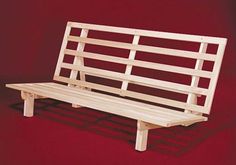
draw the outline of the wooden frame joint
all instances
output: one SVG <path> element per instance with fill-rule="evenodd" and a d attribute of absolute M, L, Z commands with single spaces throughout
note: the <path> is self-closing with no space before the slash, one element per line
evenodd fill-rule
<path fill-rule="evenodd" d="M 138 120 L 137 123 L 137 129 L 136 140 L 135 149 L 138 151 L 145 151 L 147 147 L 148 134 L 148 130 L 151 129 L 159 128 L 162 126 L 152 124 L 150 123 L 145 122 Z"/>
<path fill-rule="evenodd" d="M 137 129 L 140 130 L 147 130 L 152 129 L 161 128 L 161 126 L 157 125 L 142 121 L 138 121 L 137 124 Z"/>
<path fill-rule="evenodd" d="M 33 97 L 35 99 L 39 99 L 48 98 L 43 96 L 33 94 L 28 92 L 22 91 L 21 92 L 21 97 L 24 101 L 25 100 L 29 97 Z"/>

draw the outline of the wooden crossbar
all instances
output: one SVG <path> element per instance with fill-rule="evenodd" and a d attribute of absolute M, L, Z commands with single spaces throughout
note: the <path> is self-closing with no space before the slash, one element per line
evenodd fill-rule
<path fill-rule="evenodd" d="M 160 80 L 156 80 L 139 76 L 131 75 L 124 75 L 126 74 L 110 71 L 106 71 L 108 70 L 94 68 L 90 67 L 86 67 L 78 66 L 66 63 L 62 63 L 60 67 L 65 68 L 73 70 L 78 70 L 84 72 L 85 72 L 89 75 L 98 76 L 110 79 L 118 80 L 123 81 L 129 81 L 130 83 L 147 86 L 156 88 L 163 89 L 170 91 L 187 94 L 189 93 L 193 93 L 201 95 L 207 95 L 208 90 L 203 88 L 197 87 L 192 87 L 190 86 L 177 83 L 169 82 Z"/>
<path fill-rule="evenodd" d="M 212 72 L 201 70 L 188 68 L 186 67 L 182 67 L 165 64 L 156 63 L 143 61 L 139 60 L 135 60 L 117 57 L 101 54 L 97 53 L 83 52 L 74 51 L 76 50 L 65 49 L 64 53 L 67 55 L 78 56 L 91 59 L 99 60 L 103 61 L 116 63 L 123 64 L 131 66 L 135 66 L 139 67 L 152 69 L 169 72 L 177 73 L 187 75 L 202 77 L 207 78 L 211 78 L 212 76 Z"/>
<path fill-rule="evenodd" d="M 187 51 L 175 49 L 165 48 L 151 46 L 141 45 L 135 45 L 128 43 L 113 41 L 104 40 L 100 39 L 84 38 L 73 36 L 68 36 L 68 41 L 80 42 L 90 44 L 102 46 L 106 46 L 116 48 L 134 50 L 144 52 L 152 53 L 156 53 L 166 55 L 181 57 L 186 58 L 197 59 L 201 59 L 210 61 L 214 61 L 215 59 L 215 58 L 214 54 L 204 53 L 200 53 L 191 51 Z"/>
<path fill-rule="evenodd" d="M 149 37 L 160 38 L 174 40 L 186 41 L 195 42 L 203 42 L 213 44 L 224 44 L 227 42 L 227 38 L 215 37 L 204 36 L 198 35 L 182 34 L 178 33 L 162 32 L 157 31 L 145 30 L 131 28 L 127 28 L 111 26 L 102 25 L 90 24 L 74 22 L 68 22 L 68 24 L 67 24 L 69 27 L 89 29 L 92 30 L 109 32 L 116 33 L 132 35 L 135 35 Z"/>

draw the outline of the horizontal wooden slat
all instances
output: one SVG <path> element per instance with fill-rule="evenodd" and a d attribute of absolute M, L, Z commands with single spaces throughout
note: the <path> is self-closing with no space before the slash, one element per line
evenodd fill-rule
<path fill-rule="evenodd" d="M 86 52 L 79 52 L 75 50 L 65 49 L 64 53 L 68 55 L 79 56 L 81 57 L 104 61 L 118 63 L 120 64 L 131 65 L 146 68 L 164 71 L 182 74 L 187 75 L 191 75 L 207 78 L 211 78 L 212 74 L 211 72 L 207 71 L 191 69 L 192 68 L 181 67 L 163 64 L 151 62 L 149 62 L 138 60 L 131 60 L 124 58 L 116 57 L 102 54 Z"/>
<path fill-rule="evenodd" d="M 184 115 L 178 111 L 173 111 L 170 109 L 165 108 L 157 106 L 150 105 L 148 104 L 135 101 L 129 100 L 123 98 L 119 98 L 114 96 L 106 95 L 108 94 L 103 94 L 91 91 L 83 90 L 77 88 L 71 87 L 67 88 L 69 87 L 60 84 L 54 83 L 46 83 L 48 84 L 43 83 L 38 85 L 43 86 L 50 88 L 47 90 L 51 90 L 51 88 L 53 88 L 57 90 L 61 90 L 66 93 L 71 93 L 75 94 L 75 97 L 78 93 L 81 95 L 91 96 L 95 98 L 96 100 L 98 99 L 102 99 L 105 101 L 113 103 L 113 102 L 121 104 L 127 106 L 128 108 L 130 107 L 134 107 L 135 109 L 133 110 L 138 111 L 148 113 L 148 114 L 156 116 L 158 111 L 158 117 L 160 117 L 164 120 L 177 120 L 177 118 L 187 120 L 185 119 L 189 119 L 189 117 L 188 115 Z"/>
<path fill-rule="evenodd" d="M 40 88 L 42 85 L 43 89 L 44 87 L 51 91 L 53 88 L 55 92 L 59 90 L 62 93 L 66 94 L 68 93 L 74 96 L 78 96 L 78 94 L 82 96 L 90 96 L 97 100 L 97 99 L 101 99 L 105 101 L 113 103 L 113 102 L 128 106 L 127 108 L 130 107 L 135 107 L 137 108 L 136 111 L 140 111 L 140 109 L 144 110 L 149 114 L 156 115 L 156 111 L 157 111 L 159 112 L 158 117 L 162 118 L 162 120 L 170 120 L 178 118 L 186 119 L 189 117 L 181 114 L 183 113 L 181 113 L 174 111 L 169 111 L 172 109 L 167 109 L 162 107 L 158 107 L 158 110 L 156 110 L 157 108 L 157 106 L 150 106 L 144 103 L 139 102 L 116 97 L 105 94 L 103 94 L 91 91 L 82 90 L 78 88 L 68 88 L 67 86 L 55 83 L 39 83 L 41 84 L 36 84 L 35 86 Z"/>
<path fill-rule="evenodd" d="M 151 87 L 156 88 L 162 89 L 179 93 L 182 93 L 187 94 L 192 93 L 202 95 L 207 95 L 207 89 L 196 87 L 190 87 L 190 86 L 177 83 L 170 82 L 148 78 L 132 75 L 126 75 L 122 73 L 115 72 L 102 69 L 93 68 L 89 67 L 78 66 L 66 63 L 62 63 L 60 67 L 65 68 L 73 70 L 78 70 L 86 73 L 90 75 L 98 76 L 106 78 L 111 79 L 122 81 L 124 80 L 129 81 L 129 83 L 147 86 Z"/>
<path fill-rule="evenodd" d="M 201 53 L 189 51 L 180 50 L 176 49 L 164 48 L 151 46 L 143 45 L 135 45 L 128 43 L 113 41 L 99 39 L 89 38 L 85 38 L 74 36 L 68 36 L 68 40 L 71 41 L 75 42 L 79 42 L 96 45 L 117 48 L 133 50 L 144 52 L 152 53 L 156 53 L 165 55 L 181 57 L 186 58 L 197 59 L 201 59 L 210 61 L 214 61 L 215 59 L 215 54 Z"/>
<path fill-rule="evenodd" d="M 203 42 L 215 44 L 225 44 L 227 39 L 218 37 L 213 37 L 198 35 L 182 34 L 178 33 L 162 32 L 157 31 L 145 30 L 130 28 L 116 27 L 112 26 L 100 25 L 91 24 L 72 22 L 68 22 L 68 26 L 69 26 L 77 28 L 89 29 L 92 30 L 109 32 L 116 33 L 132 35 L 136 35 L 150 37 L 160 38 L 173 40 L 177 40 L 195 42 Z"/>
<path fill-rule="evenodd" d="M 127 100 L 120 98 L 114 98 L 114 97 L 102 94 L 96 94 L 93 92 L 87 92 L 83 90 L 79 90 L 71 87 L 60 85 L 55 85 L 55 83 L 36 83 L 34 84 L 12 84 L 7 87 L 9 87 L 20 90 L 43 96 L 45 96 L 59 100 L 71 103 L 79 104 L 83 106 L 88 106 L 88 107 L 103 111 L 119 115 L 152 123 L 167 127 L 181 124 L 192 121 L 198 122 L 201 121 L 205 121 L 207 118 L 190 114 L 175 111 L 173 114 L 171 110 L 165 108 L 159 107 L 150 108 L 145 106 L 146 104 L 142 103 L 138 103 L 139 105 L 135 104 L 136 102 Z"/>
<path fill-rule="evenodd" d="M 178 101 L 160 97 L 136 92 L 127 90 L 122 90 L 118 88 L 107 86 L 99 84 L 92 83 L 79 80 L 73 80 L 66 77 L 58 76 L 54 76 L 54 78 L 53 79 L 57 81 L 72 84 L 78 86 L 86 87 L 89 88 L 94 89 L 99 91 L 103 91 L 115 94 L 125 96 L 123 97 L 128 97 L 146 101 L 155 103 L 165 105 L 172 107 L 183 109 L 187 109 L 186 108 L 192 111 L 198 112 L 205 113 L 206 110 L 205 107 L 198 105 L 193 104 L 189 104 L 185 102 Z"/>

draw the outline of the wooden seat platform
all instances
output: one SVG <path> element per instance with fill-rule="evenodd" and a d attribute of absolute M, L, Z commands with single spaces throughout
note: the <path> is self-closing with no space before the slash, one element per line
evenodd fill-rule
<path fill-rule="evenodd" d="M 197 122 L 206 121 L 207 117 L 176 111 L 170 110 L 166 108 L 155 106 L 148 104 L 117 97 L 90 91 L 88 91 L 81 89 L 77 89 L 63 85 L 55 83 L 36 83 L 30 84 L 11 84 L 6 86 L 8 87 L 23 91 L 28 92 L 35 95 L 52 98 L 57 100 L 61 100 L 65 101 L 69 103 L 77 104 L 85 107 L 89 107 L 94 109 L 103 111 L 142 121 L 155 124 L 160 126 L 167 127 Z M 106 103 L 109 102 L 109 104 Z"/>
<path fill-rule="evenodd" d="M 89 24 L 74 22 L 68 22 L 66 28 L 62 44 L 53 79 L 57 82 L 35 83 L 6 84 L 7 87 L 21 91 L 21 95 L 24 100 L 24 116 L 29 117 L 33 116 L 35 99 L 51 98 L 72 104 L 74 108 L 85 107 L 137 120 L 137 131 L 135 149 L 139 151 L 145 151 L 147 146 L 148 130 L 163 127 L 168 127 L 180 125 L 187 126 L 198 122 L 207 121 L 210 113 L 222 61 L 227 39 L 225 38 L 164 32 L 109 26 Z"/>

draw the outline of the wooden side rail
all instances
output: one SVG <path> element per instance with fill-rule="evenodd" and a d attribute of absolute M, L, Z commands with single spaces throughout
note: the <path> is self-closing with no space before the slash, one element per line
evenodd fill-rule
<path fill-rule="evenodd" d="M 180 125 L 188 126 L 195 123 L 207 121 L 211 108 L 225 48 L 227 40 L 226 38 L 203 36 L 135 29 L 73 22 L 68 22 L 66 28 L 54 75 L 53 80 L 58 82 L 40 83 L 8 84 L 5 86 L 21 91 L 21 95 L 24 102 L 24 116 L 29 117 L 33 117 L 34 105 L 35 99 L 50 98 L 70 103 L 73 107 L 78 108 L 83 106 L 137 120 L 137 129 L 135 149 L 139 151 L 145 151 L 147 147 L 148 135 L 148 130 L 164 127 L 168 127 Z"/>

